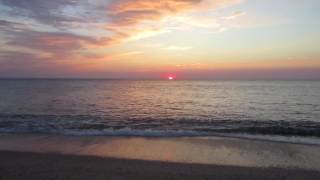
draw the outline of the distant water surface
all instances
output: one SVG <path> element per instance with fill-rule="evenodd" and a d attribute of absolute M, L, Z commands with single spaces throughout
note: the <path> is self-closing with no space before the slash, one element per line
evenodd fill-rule
<path fill-rule="evenodd" d="M 143 136 L 209 136 L 219 134 L 268 135 L 320 137 L 320 81 L 146 81 L 124 80 L 0 80 L 0 133 L 44 133 L 82 135 Z"/>

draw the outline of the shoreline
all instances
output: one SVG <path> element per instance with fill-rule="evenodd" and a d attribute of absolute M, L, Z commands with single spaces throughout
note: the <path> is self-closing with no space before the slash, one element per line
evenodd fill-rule
<path fill-rule="evenodd" d="M 278 143 L 298 145 L 316 146 L 320 146 L 320 137 L 312 136 L 285 136 L 281 135 L 261 134 L 229 133 L 216 133 L 209 135 L 205 134 L 195 135 L 177 135 L 169 136 L 163 135 L 165 136 L 157 135 L 121 135 L 116 134 L 112 135 L 108 134 L 79 134 L 65 133 L 67 134 L 61 133 L 39 133 L 17 132 L 0 132 L 0 137 L 8 135 L 19 136 L 23 135 L 32 136 L 45 136 L 68 137 L 91 137 L 93 138 L 97 137 L 114 138 L 134 138 L 157 139 L 165 139 L 188 138 L 195 138 L 193 139 L 202 138 L 208 138 L 206 139 L 215 138 L 221 138 L 234 139 L 263 142 Z"/>
<path fill-rule="evenodd" d="M 223 137 L 209 137 L 211 138 L 199 137 L 149 138 L 143 137 L 116 137 L 94 136 L 74 136 L 22 134 L 0 134 L 0 151 L 12 151 L 42 153 L 53 153 L 69 155 L 92 156 L 107 158 L 132 159 L 169 162 L 178 163 L 191 163 L 212 165 L 232 166 L 251 167 L 268 168 L 272 167 L 283 168 L 296 168 L 320 171 L 320 146 L 273 142 Z"/>
<path fill-rule="evenodd" d="M 253 180 L 258 178 L 262 180 L 275 179 L 279 179 L 302 180 L 300 179 L 316 180 L 320 175 L 320 171 L 315 171 L 300 169 L 270 168 L 247 167 L 215 165 L 193 164 L 166 162 L 138 160 L 134 160 L 111 158 L 107 158 L 92 156 L 67 155 L 55 153 L 14 152 L 10 151 L 0 151 L 0 179 L 13 179 L 11 180 L 28 179 L 38 180 L 43 179 L 53 179 L 57 180 L 68 179 L 116 179 L 120 180 L 125 179 L 153 179 L 157 180 L 166 179 L 197 179 L 201 180 L 214 179 L 224 180 L 239 179 Z"/>

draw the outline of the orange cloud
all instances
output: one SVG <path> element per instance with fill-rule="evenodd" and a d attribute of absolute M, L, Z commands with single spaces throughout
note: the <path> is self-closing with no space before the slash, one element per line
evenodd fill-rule
<path fill-rule="evenodd" d="M 161 1 L 147 0 L 137 0 L 133 1 L 125 0 L 119 0 L 110 7 L 110 8 L 112 12 L 117 14 L 121 13 L 132 12 L 158 12 L 158 14 L 174 13 L 183 10 L 190 9 L 196 5 L 204 1 L 202 0 L 167 0 Z"/>
<path fill-rule="evenodd" d="M 191 25 L 190 26 L 202 28 L 218 28 L 219 25 L 211 21 L 199 21 L 199 19 L 191 17 L 194 12 L 201 12 L 218 8 L 242 1 L 240 0 L 141 0 L 109 0 L 108 3 L 102 2 L 96 6 L 91 6 L 81 1 L 70 1 L 67 5 L 79 4 L 73 8 L 81 7 L 87 9 L 89 13 L 88 17 L 79 18 L 71 18 L 67 15 L 62 13 L 61 17 L 55 14 L 47 14 L 47 16 L 43 16 L 44 12 L 40 7 L 47 7 L 48 10 L 52 6 L 59 12 L 66 7 L 62 0 L 52 2 L 46 1 L 37 5 L 37 1 L 31 1 L 32 6 L 23 6 L 17 2 L 7 0 L 5 4 L 13 9 L 18 8 L 24 13 L 23 9 L 27 8 L 25 11 L 34 13 L 41 12 L 37 17 L 30 16 L 34 21 L 38 20 L 40 24 L 24 24 L 19 21 L 15 22 L 0 20 L 0 32 L 5 34 L 5 46 L 9 49 L 15 48 L 20 49 L 26 49 L 27 54 L 18 54 L 14 52 L 7 52 L 3 53 L 2 58 L 11 59 L 24 59 L 19 57 L 23 55 L 30 59 L 63 61 L 74 60 L 72 61 L 99 60 L 106 61 L 115 57 L 119 57 L 110 52 L 110 54 L 92 55 L 85 54 L 101 46 L 102 48 L 125 42 L 132 41 L 159 35 L 159 34 L 168 33 L 174 30 L 168 27 L 166 23 L 178 17 L 189 17 L 180 19 L 176 23 Z M 192 47 L 169 46 L 162 49 L 174 51 L 185 51 L 191 49 Z M 45 25 L 43 29 L 37 29 L 37 26 L 41 26 L 42 22 L 49 26 L 54 31 L 42 31 L 47 28 Z M 91 26 L 90 21 L 99 26 Z M 41 54 L 34 57 L 34 52 Z M 126 54 L 129 55 L 137 54 L 137 52 L 131 53 Z M 68 31 L 62 27 L 69 27 Z M 91 53 L 95 54 L 96 50 Z M 94 29 L 91 33 L 90 29 Z"/>
<path fill-rule="evenodd" d="M 158 1 L 152 0 L 118 0 L 114 1 L 111 1 L 110 5 L 107 8 L 107 12 L 110 22 L 106 26 L 107 30 L 113 33 L 113 36 L 105 39 L 104 44 L 108 44 L 119 43 L 125 41 L 129 39 L 133 40 L 142 38 L 150 36 L 150 32 L 156 32 L 155 29 L 159 32 L 163 32 L 162 28 L 161 20 L 167 17 L 178 16 L 179 14 L 195 12 L 200 12 L 214 9 L 228 5 L 241 2 L 243 0 L 162 0 Z M 160 33 L 152 33 L 152 35 L 156 35 Z M 147 31 L 149 34 L 145 36 Z M 134 38 L 139 37 L 141 38 Z"/>

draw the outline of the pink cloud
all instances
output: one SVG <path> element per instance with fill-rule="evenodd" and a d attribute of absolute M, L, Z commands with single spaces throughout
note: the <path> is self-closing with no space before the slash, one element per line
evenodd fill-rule
<path fill-rule="evenodd" d="M 134 36 L 143 33 L 147 30 L 161 29 L 161 26 L 159 25 L 159 21 L 166 17 L 175 16 L 184 13 L 199 12 L 216 9 L 225 6 L 241 2 L 241 0 L 167 0 L 163 1 L 147 0 L 113 0 L 107 8 L 107 15 L 111 18 L 110 22 L 106 24 L 106 29 L 110 31 L 114 34 L 111 38 L 106 38 L 110 43 L 105 44 L 111 44 L 114 42 L 121 42 Z M 145 24 L 143 23 L 149 23 L 149 25 L 144 25 L 142 29 L 138 27 Z"/>

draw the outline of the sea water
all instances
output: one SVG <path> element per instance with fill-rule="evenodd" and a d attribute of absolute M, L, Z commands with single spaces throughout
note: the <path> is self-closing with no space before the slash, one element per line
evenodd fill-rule
<path fill-rule="evenodd" d="M 245 137 L 272 137 L 293 137 L 297 138 L 306 137 L 315 139 L 320 138 L 320 81 L 183 81 L 176 80 L 172 81 L 158 80 L 89 80 L 59 79 L 28 79 L 14 80 L 0 80 L 0 133 L 31 133 L 83 135 L 122 136 L 174 137 L 181 136 L 215 136 L 219 135 Z"/>

